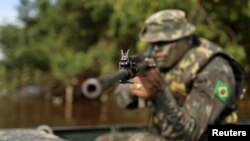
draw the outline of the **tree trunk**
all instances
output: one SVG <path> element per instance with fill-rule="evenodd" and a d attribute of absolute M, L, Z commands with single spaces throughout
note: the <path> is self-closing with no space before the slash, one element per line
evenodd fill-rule
<path fill-rule="evenodd" d="M 72 84 L 70 83 L 69 82 L 66 86 L 65 91 L 65 118 L 68 120 L 72 120 L 73 106 L 73 91 L 74 89 Z"/>

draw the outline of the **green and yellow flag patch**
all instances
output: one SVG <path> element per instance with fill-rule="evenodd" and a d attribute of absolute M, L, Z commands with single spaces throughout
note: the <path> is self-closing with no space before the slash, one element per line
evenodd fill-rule
<path fill-rule="evenodd" d="M 214 90 L 215 95 L 219 98 L 219 100 L 223 102 L 224 103 L 226 103 L 228 100 L 231 92 L 230 91 L 230 90 L 226 84 L 220 81 L 219 82 L 218 81 Z"/>

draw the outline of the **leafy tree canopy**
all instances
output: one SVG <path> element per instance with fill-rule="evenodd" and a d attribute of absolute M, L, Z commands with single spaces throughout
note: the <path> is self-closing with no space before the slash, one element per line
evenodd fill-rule
<path fill-rule="evenodd" d="M 188 20 L 196 26 L 198 34 L 213 41 L 221 46 L 244 65 L 245 70 L 249 71 L 250 57 L 245 53 L 250 51 L 248 39 L 250 16 L 250 0 L 241 1 L 205 0 L 160 0 L 156 1 L 148 0 L 135 0 L 131 1 L 121 0 L 104 0 L 100 1 L 84 0 L 41 0 L 37 1 L 31 0 L 20 0 L 20 4 L 18 8 L 20 21 L 22 22 L 22 26 L 8 25 L 0 27 L 0 36 L 1 48 L 4 54 L 4 60 L 1 61 L 0 74 L 6 81 L 12 80 L 14 86 L 22 85 L 22 83 L 37 83 L 47 85 L 47 82 L 58 81 L 62 82 L 83 73 L 86 75 L 95 74 L 107 74 L 113 71 L 117 70 L 117 65 L 120 54 L 120 49 L 130 49 L 132 53 L 141 53 L 145 50 L 146 44 L 138 40 L 138 34 L 146 18 L 153 13 L 162 9 L 172 9 L 176 8 L 184 10 L 186 12 Z M 10 69 L 12 74 L 8 75 Z M 21 75 L 28 73 L 30 75 Z"/>

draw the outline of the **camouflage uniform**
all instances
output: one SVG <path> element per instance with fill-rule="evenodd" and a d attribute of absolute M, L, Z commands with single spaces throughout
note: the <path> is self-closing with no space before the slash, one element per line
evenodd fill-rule
<path fill-rule="evenodd" d="M 177 140 L 199 140 L 206 130 L 208 124 L 221 123 L 225 122 L 227 116 L 228 117 L 234 117 L 233 120 L 227 122 L 237 122 L 237 118 L 233 112 L 235 105 L 241 93 L 242 86 L 237 88 L 237 83 L 241 83 L 243 78 L 242 74 L 237 74 L 239 77 L 234 74 L 235 69 L 241 70 L 231 58 L 220 50 L 220 48 L 207 41 L 202 39 L 200 46 L 192 48 L 176 66 L 172 70 L 165 74 L 165 79 L 168 85 L 165 90 L 165 93 L 158 96 L 153 102 L 155 107 L 154 118 L 154 122 L 155 132 L 160 134 L 169 139 Z"/>
<path fill-rule="evenodd" d="M 164 92 L 151 101 L 154 108 L 152 124 L 153 128 L 152 133 L 123 134 L 119 133 L 111 135 L 106 135 L 97 139 L 98 141 L 105 140 L 129 140 L 143 141 L 147 139 L 150 140 L 181 140 L 194 141 L 206 139 L 205 135 L 208 124 L 220 124 L 228 122 L 234 123 L 238 121 L 234 111 L 236 107 L 244 86 L 244 74 L 237 62 L 228 55 L 222 51 L 222 49 L 214 44 L 204 39 L 198 38 L 197 42 L 173 68 L 166 73 L 163 73 L 167 85 Z M 142 30 L 140 34 L 141 39 L 147 42 L 170 41 L 176 40 L 193 34 L 195 28 L 186 21 L 184 12 L 177 10 L 163 10 L 153 15 L 146 20 L 146 25 Z M 230 116 L 231 121 L 228 120 Z"/>

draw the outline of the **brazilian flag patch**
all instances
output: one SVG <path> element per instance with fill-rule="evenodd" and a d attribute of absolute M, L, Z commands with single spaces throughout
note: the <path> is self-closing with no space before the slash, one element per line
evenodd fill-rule
<path fill-rule="evenodd" d="M 226 103 L 228 100 L 230 95 L 230 91 L 227 85 L 224 83 L 220 81 L 219 82 L 218 81 L 214 90 L 215 95 L 219 98 L 219 100 L 223 102 L 224 103 Z"/>

